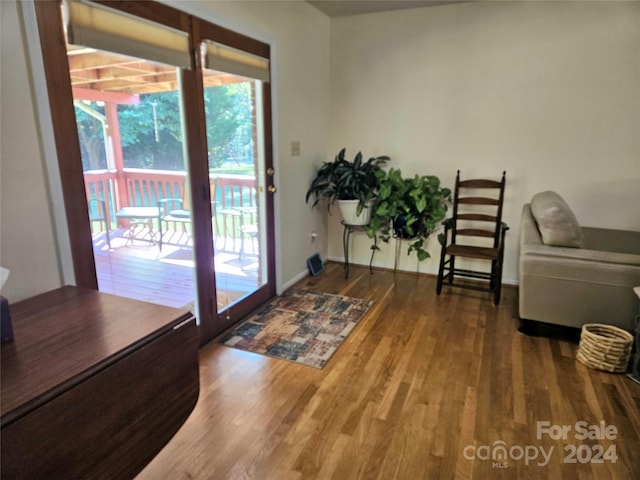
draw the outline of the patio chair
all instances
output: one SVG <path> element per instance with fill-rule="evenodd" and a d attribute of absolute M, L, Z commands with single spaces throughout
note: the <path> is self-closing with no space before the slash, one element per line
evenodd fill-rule
<path fill-rule="evenodd" d="M 250 239 L 254 256 L 257 256 L 258 248 L 258 235 L 259 233 L 258 224 L 254 223 L 249 224 L 243 224 L 239 226 L 240 233 L 241 237 L 241 245 L 240 249 L 239 258 L 242 259 L 243 255 L 246 253 L 245 248 L 245 238 L 247 235 Z"/>
<path fill-rule="evenodd" d="M 110 250 L 111 249 L 110 232 L 110 221 L 109 212 L 106 207 L 106 203 L 104 199 L 93 198 L 88 201 L 89 220 L 92 225 L 95 222 L 99 222 L 102 230 L 105 231 L 105 235 L 107 240 L 107 244 Z"/>
<path fill-rule="evenodd" d="M 241 259 L 245 251 L 245 242 L 247 236 L 254 242 L 258 234 L 258 226 L 255 222 L 255 217 L 257 213 L 257 208 L 253 206 L 246 207 L 242 206 L 235 206 L 228 208 L 220 209 L 219 212 L 223 217 L 223 221 L 225 249 L 226 249 L 227 232 L 231 231 L 233 243 L 233 250 L 235 253 L 236 247 L 236 239 L 238 235 L 240 242 L 239 251 L 239 256 Z M 230 230 L 227 222 L 229 217 L 232 224 Z M 249 223 L 245 223 L 247 217 L 249 217 Z"/>
<path fill-rule="evenodd" d="M 245 213 L 246 207 L 233 205 L 233 198 L 228 207 L 224 201 L 225 191 L 225 187 L 221 185 L 222 208 L 217 208 L 217 214 L 221 215 L 222 223 L 222 231 L 216 221 L 216 227 L 219 235 L 223 237 L 223 249 L 226 250 L 227 246 L 227 240 L 231 233 L 232 246 L 232 250 L 235 251 L 237 236 L 239 232 L 242 243 L 241 250 L 245 247 L 243 239 L 244 235 L 241 229 L 244 225 L 244 221 L 243 217 Z M 211 188 L 211 197 L 213 201 L 216 197 L 218 177 L 217 175 L 212 179 Z M 229 219 L 231 222 L 231 227 L 229 227 Z"/>
<path fill-rule="evenodd" d="M 185 182 L 182 198 L 167 198 L 158 200 L 159 212 L 159 247 L 162 251 L 163 241 L 163 235 L 162 222 L 173 222 L 181 225 L 186 233 L 186 224 L 191 223 L 190 196 L 189 182 Z M 217 219 L 217 205 L 218 203 L 215 199 L 215 182 L 210 183 L 211 200 L 212 222 L 214 230 L 218 233 L 219 229 Z"/>

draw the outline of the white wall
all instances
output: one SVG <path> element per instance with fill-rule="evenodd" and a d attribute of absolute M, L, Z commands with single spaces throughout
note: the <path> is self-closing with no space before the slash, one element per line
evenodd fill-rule
<path fill-rule="evenodd" d="M 512 228 L 508 235 L 504 280 L 517 281 L 517 247 L 521 208 L 536 192 L 549 189 L 558 191 L 571 205 L 581 224 L 640 230 L 640 2 L 483 2 L 459 4 L 340 18 L 331 22 L 331 109 L 333 149 L 363 150 L 367 155 L 390 154 L 393 164 L 407 174 L 437 174 L 446 185 L 453 186 L 457 168 L 467 177 L 498 178 L 503 170 L 507 171 L 505 219 Z M 341 228 L 336 218 L 330 220 L 329 257 L 342 257 Z M 361 235 L 352 246 L 355 262 L 368 263 L 369 242 Z M 393 243 L 373 263 L 393 267 Z M 421 271 L 437 273 L 437 257 L 419 266 Z M 416 261 L 402 254 L 401 268 L 416 270 Z M 439 244 L 432 240 L 432 256 L 439 256 Z"/>
<path fill-rule="evenodd" d="M 278 288 L 283 289 L 306 272 L 306 258 L 317 251 L 326 252 L 325 216 L 317 210 L 311 213 L 303 201 L 307 186 L 313 174 L 313 165 L 325 160 L 329 134 L 329 41 L 330 25 L 329 18 L 304 2 L 166 1 L 173 6 L 271 44 L 273 57 L 273 114 L 275 163 L 277 170 L 276 223 Z M 13 302 L 74 281 L 69 266 L 70 253 L 64 225 L 64 208 L 54 173 L 51 182 L 46 181 L 47 165 L 55 169 L 56 157 L 48 111 L 34 111 L 48 103 L 43 75 L 29 75 L 29 71 L 38 61 L 26 56 L 27 45 L 35 49 L 34 56 L 40 55 L 36 31 L 31 28 L 24 29 L 15 1 L 0 1 L 2 8 L 2 231 L 0 262 L 13 271 L 3 294 Z M 301 156 L 290 156 L 290 141 L 300 141 Z M 320 241 L 312 245 L 309 234 L 312 230 L 321 231 Z M 31 5 L 25 7 L 27 17 L 34 12 Z M 62 225 L 56 238 L 55 223 Z"/>
<path fill-rule="evenodd" d="M 25 56 L 26 45 L 23 40 L 21 19 L 15 2 L 0 1 L 1 30 L 0 131 L 0 264 L 12 272 L 2 294 L 13 302 L 62 285 L 61 270 L 58 258 L 44 163 L 36 118 L 34 100 L 29 72 Z"/>
<path fill-rule="evenodd" d="M 272 86 L 274 130 L 274 159 L 278 191 L 276 195 L 276 224 L 279 289 L 285 288 L 306 273 L 306 259 L 315 252 L 326 253 L 326 218 L 320 210 L 311 211 L 304 201 L 304 196 L 313 175 L 313 167 L 325 160 L 328 153 L 330 92 L 329 85 L 330 22 L 328 17 L 302 1 L 199 1 L 182 0 L 165 2 L 177 8 L 270 44 L 272 51 Z M 294 157 L 290 156 L 292 141 L 300 141 L 301 155 Z M 312 244 L 310 234 L 311 230 L 319 233 L 318 240 Z"/>

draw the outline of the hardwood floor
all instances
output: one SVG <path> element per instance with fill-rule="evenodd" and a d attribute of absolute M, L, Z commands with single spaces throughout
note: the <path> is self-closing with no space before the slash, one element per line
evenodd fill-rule
<path fill-rule="evenodd" d="M 341 264 L 329 263 L 323 275 L 298 282 L 297 287 L 375 300 L 374 306 L 322 370 L 257 355 L 210 343 L 200 350 L 201 391 L 198 405 L 181 430 L 137 478 L 142 479 L 404 479 L 640 479 L 640 386 L 624 376 L 590 370 L 574 360 L 578 344 L 549 337 L 527 337 L 517 332 L 517 289 L 505 287 L 500 307 L 494 307 L 488 294 L 450 289 L 436 297 L 434 277 L 377 270 L 371 276 L 367 268 L 352 266 L 350 280 L 344 280 Z M 599 425 L 602 420 L 608 428 L 609 439 L 579 440 L 583 425 Z M 564 440 L 549 437 L 565 425 L 570 427 Z M 506 447 L 506 457 L 496 457 L 500 446 Z"/>

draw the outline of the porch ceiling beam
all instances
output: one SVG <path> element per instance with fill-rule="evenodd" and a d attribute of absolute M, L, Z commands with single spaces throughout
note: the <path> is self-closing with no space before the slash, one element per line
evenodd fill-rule
<path fill-rule="evenodd" d="M 97 76 L 99 80 L 123 79 L 130 78 L 153 78 L 160 75 L 170 75 L 174 78 L 176 78 L 175 71 L 169 72 L 147 71 L 143 70 L 122 68 L 118 66 L 114 66 L 97 70 Z"/>
<path fill-rule="evenodd" d="M 96 68 L 101 68 L 113 65 L 140 64 L 141 60 L 114 54 L 102 53 L 88 53 L 90 54 L 74 55 L 68 57 L 69 66 L 70 72 L 81 70 L 88 70 Z"/>
<path fill-rule="evenodd" d="M 78 81 L 94 81 L 99 79 L 99 74 L 98 70 L 94 69 L 95 70 L 81 70 L 70 72 L 70 75 L 72 79 L 72 83 L 75 79 Z"/>
<path fill-rule="evenodd" d="M 72 53 L 80 51 L 74 50 L 68 57 L 73 90 L 92 91 L 107 93 L 113 93 L 119 96 L 112 102 L 128 104 L 132 95 L 153 93 L 177 90 L 176 68 L 160 65 L 120 55 L 89 50 L 82 53 Z M 203 81 L 204 87 L 211 87 L 236 83 L 244 80 L 239 77 L 221 72 L 205 70 Z M 85 93 L 82 99 L 107 101 L 98 93 Z"/>
<path fill-rule="evenodd" d="M 164 86 L 169 85 L 176 85 L 177 83 L 176 78 L 169 78 L 159 82 L 157 81 L 150 81 L 149 79 L 139 78 L 128 78 L 126 79 L 109 79 L 92 83 L 91 88 L 98 90 L 111 90 L 115 89 L 120 90 L 129 89 L 133 95 L 133 93 L 138 93 L 139 90 L 146 88 L 157 91 L 164 90 Z"/>
<path fill-rule="evenodd" d="M 139 104 L 140 100 L 138 95 L 134 95 L 107 91 L 101 91 L 92 89 L 74 88 L 72 90 L 74 99 L 78 100 L 101 101 L 117 104 L 134 105 Z"/>
<path fill-rule="evenodd" d="M 124 69 L 116 67 L 109 67 L 105 69 L 90 71 L 74 72 L 70 75 L 79 83 L 116 81 L 119 80 L 134 82 L 159 82 L 176 81 L 176 76 L 175 71 L 145 72 L 146 71 Z"/>

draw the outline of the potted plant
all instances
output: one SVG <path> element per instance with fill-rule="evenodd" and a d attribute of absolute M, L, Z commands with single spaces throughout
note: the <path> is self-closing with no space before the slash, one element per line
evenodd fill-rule
<path fill-rule="evenodd" d="M 403 178 L 400 169 L 391 169 L 388 173 L 383 171 L 379 176 L 380 180 L 377 203 L 372 210 L 372 217 L 367 227 L 367 235 L 371 238 L 379 238 L 387 243 L 392 236 L 411 240 L 407 253 L 415 251 L 420 262 L 431 256 L 424 247 L 427 239 L 439 226 L 446 215 L 448 205 L 451 201 L 451 189 L 441 187 L 439 178 L 435 176 L 422 176 L 416 175 L 412 178 Z M 376 244 L 371 249 L 379 249 Z"/>
<path fill-rule="evenodd" d="M 314 196 L 313 206 L 317 205 L 321 198 L 326 198 L 328 211 L 337 202 L 342 214 L 345 223 L 351 225 L 367 225 L 370 219 L 372 203 L 376 197 L 383 167 L 390 158 L 386 156 L 371 157 L 367 161 L 363 161 L 362 153 L 358 152 L 352 161 L 345 159 L 346 149 L 342 148 L 336 156 L 333 162 L 325 162 L 319 170 L 306 195 L 307 203 Z"/>

